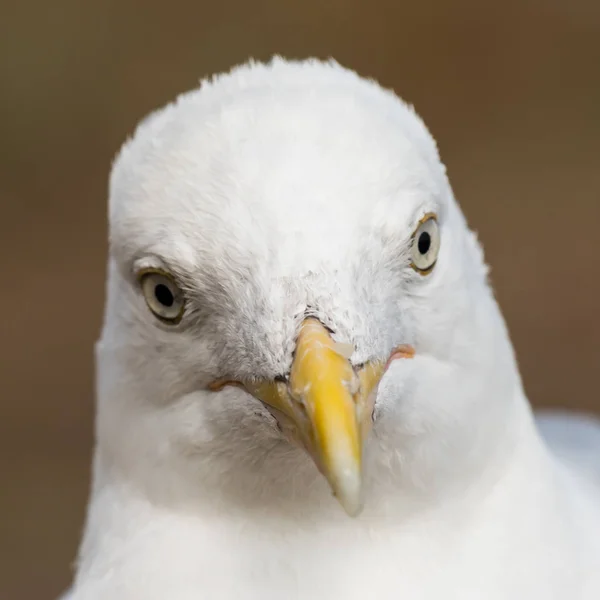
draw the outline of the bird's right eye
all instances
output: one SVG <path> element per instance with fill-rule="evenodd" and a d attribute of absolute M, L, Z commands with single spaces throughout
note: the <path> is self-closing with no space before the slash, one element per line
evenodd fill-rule
<path fill-rule="evenodd" d="M 165 272 L 154 270 L 145 270 L 139 274 L 139 280 L 144 297 L 148 307 L 155 316 L 163 322 L 170 324 L 175 324 L 180 322 L 185 309 L 185 302 L 184 295 L 172 276 Z"/>

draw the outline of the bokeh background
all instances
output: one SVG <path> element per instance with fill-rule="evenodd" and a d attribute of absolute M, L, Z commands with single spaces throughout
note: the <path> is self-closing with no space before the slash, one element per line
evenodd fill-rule
<path fill-rule="evenodd" d="M 93 418 L 93 344 L 100 330 L 104 288 L 107 178 L 112 157 L 140 117 L 198 83 L 200 78 L 253 57 L 266 60 L 275 52 L 291 57 L 332 56 L 361 73 L 375 77 L 415 105 L 436 136 L 457 195 L 471 223 L 484 242 L 494 284 L 512 332 L 530 399 L 536 406 L 566 406 L 600 413 L 598 378 L 600 355 L 600 6 L 599 0 L 439 1 L 368 0 L 221 0 L 215 3 L 201 0 L 93 0 L 0 0 L 0 434 L 0 599 L 54 599 L 70 580 L 88 492 Z"/>

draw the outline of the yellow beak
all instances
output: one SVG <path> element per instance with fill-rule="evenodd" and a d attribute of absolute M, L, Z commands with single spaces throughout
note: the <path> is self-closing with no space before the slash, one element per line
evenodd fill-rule
<path fill-rule="evenodd" d="M 414 356 L 414 348 L 400 345 L 392 354 L 387 364 L 380 362 L 368 362 L 360 368 L 354 368 L 349 360 L 353 350 L 350 345 L 335 342 L 325 327 L 317 319 L 309 318 L 303 322 L 300 330 L 288 381 L 231 382 L 227 381 L 215 382 L 210 388 L 217 390 L 228 384 L 239 385 L 267 405 L 276 417 L 281 428 L 291 440 L 298 443 L 310 454 L 318 468 L 328 481 L 336 497 L 350 516 L 356 516 L 363 507 L 362 474 L 363 445 L 371 427 L 375 389 L 390 361 L 396 358 L 408 358 Z"/>
<path fill-rule="evenodd" d="M 370 363 L 358 370 L 354 369 L 349 360 L 352 348 L 334 341 L 325 327 L 315 319 L 309 318 L 302 323 L 288 382 L 263 382 L 255 384 L 244 384 L 248 391 L 276 410 L 282 429 L 301 444 L 311 455 L 317 466 L 327 479 L 335 495 L 349 515 L 356 516 L 362 508 L 362 465 L 363 443 L 371 427 L 373 403 L 372 393 L 383 373 L 384 365 L 380 363 Z"/>

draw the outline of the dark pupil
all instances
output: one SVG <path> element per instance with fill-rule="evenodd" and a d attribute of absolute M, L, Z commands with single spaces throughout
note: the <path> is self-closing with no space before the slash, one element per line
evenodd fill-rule
<path fill-rule="evenodd" d="M 173 304 L 175 299 L 172 293 L 166 285 L 162 284 L 158 284 L 155 288 L 155 297 L 159 303 L 166 307 L 171 307 Z"/>
<path fill-rule="evenodd" d="M 427 254 L 431 246 L 431 238 L 429 232 L 424 232 L 420 234 L 418 241 L 418 248 L 419 252 L 423 255 Z"/>

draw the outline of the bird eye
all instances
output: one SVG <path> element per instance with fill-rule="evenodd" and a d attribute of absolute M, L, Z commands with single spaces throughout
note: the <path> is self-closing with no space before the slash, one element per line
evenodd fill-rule
<path fill-rule="evenodd" d="M 149 308 L 155 316 L 164 322 L 171 324 L 175 324 L 179 322 L 183 315 L 185 304 L 183 294 L 171 276 L 165 273 L 153 270 L 142 272 L 139 277 L 142 290 L 147 304 Z"/>
<path fill-rule="evenodd" d="M 412 237 L 411 258 L 411 266 L 418 272 L 422 274 L 428 274 L 434 267 L 438 256 L 440 245 L 440 234 L 436 216 L 433 214 L 427 214 L 420 222 Z"/>

